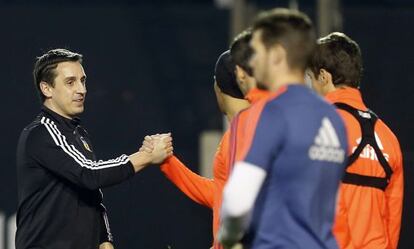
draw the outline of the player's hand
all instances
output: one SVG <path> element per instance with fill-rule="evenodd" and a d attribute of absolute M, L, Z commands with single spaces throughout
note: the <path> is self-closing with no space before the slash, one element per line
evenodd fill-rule
<path fill-rule="evenodd" d="M 224 227 L 222 223 L 218 232 L 218 240 L 224 249 L 242 249 L 243 247 L 241 243 L 239 243 L 239 242 L 242 237 L 242 233 L 234 231 L 234 229 L 231 231 L 228 230 L 230 229 L 225 229 L 225 225 Z"/>
<path fill-rule="evenodd" d="M 163 134 L 157 134 L 145 137 L 142 145 L 140 149 L 139 150 L 140 153 L 145 154 L 148 158 L 149 163 L 157 164 L 163 162 L 167 157 L 172 155 L 173 153 L 172 138 L 170 133 L 165 133 Z"/>
<path fill-rule="evenodd" d="M 223 248 L 226 249 L 243 249 L 243 245 L 240 243 L 238 243 L 232 246 L 224 246 L 223 244 Z"/>
<path fill-rule="evenodd" d="M 148 153 L 150 153 L 153 151 L 154 147 L 154 143 L 162 138 L 166 137 L 167 136 L 171 136 L 171 134 L 169 133 L 162 133 L 164 134 L 159 134 L 149 135 L 145 136 L 143 143 L 140 149 L 139 150 L 140 152 L 144 151 Z"/>
<path fill-rule="evenodd" d="M 113 245 L 111 245 L 113 244 L 109 242 L 105 242 L 101 244 L 100 243 L 99 249 L 114 249 Z"/>
<path fill-rule="evenodd" d="M 156 136 L 159 134 L 155 134 L 157 135 L 145 136 L 145 137 L 141 147 L 140 146 L 139 152 L 143 152 L 152 153 L 152 152 L 154 148 L 154 136 Z"/>
<path fill-rule="evenodd" d="M 231 248 L 232 249 L 243 249 L 243 245 L 240 243 L 238 243 Z"/>
<path fill-rule="evenodd" d="M 129 156 L 130 161 L 134 168 L 134 171 L 137 172 L 144 168 L 150 164 L 158 164 L 164 161 L 165 159 L 173 154 L 172 138 L 170 132 L 165 134 L 158 134 L 150 136 L 145 136 L 143 143 L 138 152 L 134 153 Z"/>
<path fill-rule="evenodd" d="M 152 137 L 152 141 L 153 149 L 151 153 L 152 157 L 151 163 L 158 164 L 164 161 L 165 159 L 173 154 L 173 149 L 172 138 L 170 133 L 166 133 L 168 134 L 163 134 L 157 135 Z"/>

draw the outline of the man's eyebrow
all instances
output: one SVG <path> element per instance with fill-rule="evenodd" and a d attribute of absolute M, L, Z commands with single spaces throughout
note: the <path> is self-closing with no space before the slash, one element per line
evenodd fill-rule
<path fill-rule="evenodd" d="M 76 77 L 74 76 L 70 76 L 63 79 L 66 81 L 76 80 Z"/>

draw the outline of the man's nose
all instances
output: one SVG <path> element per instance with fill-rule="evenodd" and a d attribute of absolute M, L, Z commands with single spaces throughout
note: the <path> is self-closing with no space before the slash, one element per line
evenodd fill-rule
<path fill-rule="evenodd" d="M 78 82 L 77 87 L 77 91 L 78 93 L 85 94 L 87 91 L 85 83 L 82 82 Z"/>

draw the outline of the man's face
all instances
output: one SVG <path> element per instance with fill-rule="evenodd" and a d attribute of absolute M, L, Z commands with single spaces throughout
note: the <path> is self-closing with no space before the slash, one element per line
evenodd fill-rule
<path fill-rule="evenodd" d="M 61 115 L 65 117 L 70 118 L 74 117 L 80 114 L 84 111 L 84 103 L 86 95 L 86 76 L 84 70 L 82 66 L 79 62 L 63 62 L 59 63 L 55 71 L 56 76 L 54 82 L 54 86 L 50 88 L 50 90 L 46 101 L 49 101 L 50 106 L 53 107 L 54 111 Z"/>
<path fill-rule="evenodd" d="M 266 88 L 266 84 L 268 84 L 270 79 L 268 74 L 269 70 L 269 59 L 266 48 L 261 39 L 262 34 L 262 30 L 258 30 L 253 33 L 252 38 L 250 42 L 250 46 L 253 50 L 253 54 L 250 60 L 249 64 L 253 71 L 253 75 L 257 82 L 258 86 Z"/>

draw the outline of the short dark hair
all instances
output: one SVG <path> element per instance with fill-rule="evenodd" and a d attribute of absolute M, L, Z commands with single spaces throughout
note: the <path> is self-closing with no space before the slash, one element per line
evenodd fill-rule
<path fill-rule="evenodd" d="M 314 53 L 311 61 L 310 68 L 316 77 L 318 76 L 321 69 L 324 69 L 332 75 L 332 80 L 334 85 L 345 85 L 356 88 L 359 87 L 363 72 L 363 65 L 361 51 L 359 45 L 353 40 L 345 34 L 338 32 L 334 32 L 325 37 L 319 39 L 318 42 L 317 47 Z"/>
<path fill-rule="evenodd" d="M 240 66 L 245 72 L 251 76 L 253 75 L 253 71 L 251 67 L 249 65 L 249 61 L 253 53 L 253 52 L 249 44 L 252 37 L 252 33 L 251 28 L 248 28 L 236 36 L 232 42 L 230 46 L 230 52 L 232 60 L 234 64 Z"/>
<path fill-rule="evenodd" d="M 44 103 L 45 97 L 42 92 L 40 88 L 40 82 L 44 81 L 45 82 L 54 87 L 54 81 L 56 77 L 55 68 L 56 70 L 58 63 L 70 61 L 82 63 L 83 56 L 80 54 L 72 52 L 66 49 L 55 49 L 51 50 L 44 54 L 36 58 L 37 59 L 34 65 L 33 75 L 35 87 L 38 92 L 39 97 L 41 102 Z"/>
<path fill-rule="evenodd" d="M 253 23 L 253 31 L 262 31 L 261 35 L 261 39 L 267 49 L 279 43 L 287 52 L 287 60 L 289 67 L 297 69 L 304 70 L 307 68 L 310 58 L 316 45 L 316 37 L 313 25 L 309 17 L 300 11 L 282 8 L 277 8 L 260 13 Z"/>
<path fill-rule="evenodd" d="M 218 87 L 221 91 L 221 92 L 234 98 L 244 99 L 244 96 L 239 87 L 236 78 L 234 70 L 235 66 L 231 58 L 230 51 L 228 50 L 220 55 L 216 63 L 215 68 L 214 77 Z"/>

